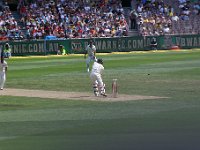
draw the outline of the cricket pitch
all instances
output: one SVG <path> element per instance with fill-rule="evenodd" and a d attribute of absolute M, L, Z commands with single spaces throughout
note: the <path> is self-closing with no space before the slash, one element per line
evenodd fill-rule
<path fill-rule="evenodd" d="M 12 96 L 33 97 L 44 98 L 48 98 L 64 100 L 81 100 L 98 101 L 102 101 L 113 102 L 122 101 L 141 100 L 160 99 L 165 99 L 169 97 L 148 96 L 138 95 L 134 95 L 118 94 L 116 98 L 113 97 L 112 94 L 108 94 L 108 96 L 106 97 L 101 97 L 103 96 L 97 97 L 96 97 L 92 94 L 94 93 L 78 92 L 73 92 L 55 91 L 37 90 L 18 89 L 8 88 L 7 89 L 1 90 L 0 93 L 1 96 Z"/>

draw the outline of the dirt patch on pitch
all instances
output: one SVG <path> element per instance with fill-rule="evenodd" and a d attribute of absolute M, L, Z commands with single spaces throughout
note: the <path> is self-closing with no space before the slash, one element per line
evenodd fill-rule
<path fill-rule="evenodd" d="M 139 95 L 133 95 L 117 94 L 119 95 L 115 98 L 110 94 L 109 93 L 107 97 L 95 97 L 92 93 L 76 92 L 72 92 L 54 91 L 36 90 L 17 89 L 13 89 L 9 88 L 0 91 L 0 95 L 15 96 L 29 97 L 48 98 L 66 100 L 82 100 L 101 101 L 109 101 L 113 102 L 117 101 L 121 101 L 140 100 L 157 99 L 161 99 L 166 98 L 168 97 L 147 96 Z"/>

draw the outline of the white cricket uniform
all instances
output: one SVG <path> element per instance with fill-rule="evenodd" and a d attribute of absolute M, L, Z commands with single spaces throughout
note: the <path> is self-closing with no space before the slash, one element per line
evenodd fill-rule
<path fill-rule="evenodd" d="M 103 65 L 96 62 L 95 61 L 92 67 L 91 73 L 90 74 L 90 78 L 92 82 L 92 85 L 94 89 L 94 92 L 98 92 L 100 90 L 101 95 L 103 93 L 105 93 L 105 85 L 102 80 L 102 74 L 104 69 Z"/>
<path fill-rule="evenodd" d="M 88 64 L 92 61 L 96 61 L 96 59 L 95 55 L 96 49 L 95 45 L 91 45 L 93 46 L 91 48 L 89 44 L 86 48 L 87 54 L 88 54 L 88 58 L 86 60 L 86 64 L 90 65 Z"/>
<path fill-rule="evenodd" d="M 6 79 L 6 67 L 8 67 L 7 63 L 5 60 L 2 64 L 0 61 L 0 88 L 3 89 Z"/>

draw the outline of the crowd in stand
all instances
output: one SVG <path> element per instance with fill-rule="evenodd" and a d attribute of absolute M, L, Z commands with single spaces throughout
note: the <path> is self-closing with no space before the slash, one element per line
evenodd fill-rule
<path fill-rule="evenodd" d="M 190 25 L 191 27 L 191 31 L 188 30 L 186 33 L 191 34 L 191 33 L 198 34 L 200 33 L 200 29 L 198 29 L 192 28 L 193 21 L 194 17 L 198 17 L 195 19 L 198 20 L 197 25 L 197 26 L 200 25 L 198 22 L 199 22 L 200 8 L 200 1 L 198 0 L 176 0 L 172 1 L 154 0 L 137 0 L 137 2 L 136 6 L 132 12 L 131 13 L 135 13 L 136 18 L 137 26 L 141 35 L 145 36 L 154 35 L 152 36 L 171 34 L 179 34 L 183 33 L 185 32 L 184 31 L 180 29 L 182 23 L 182 27 L 183 29 L 186 21 L 190 22 L 184 27 L 188 29 Z M 178 8 L 176 11 L 173 6 L 172 8 L 172 3 L 176 5 L 177 2 L 178 6 Z M 178 25 L 178 27 L 175 26 Z"/>
<path fill-rule="evenodd" d="M 139 29 L 143 36 L 152 35 L 161 35 L 165 34 L 170 33 L 170 30 L 172 23 L 171 17 L 174 16 L 174 10 L 171 6 L 167 5 L 162 1 L 153 1 L 155 2 L 149 1 L 144 2 L 146 3 L 139 3 L 137 7 L 137 12 L 138 10 L 139 15 L 138 15 Z"/>
<path fill-rule="evenodd" d="M 48 35 L 53 35 L 59 38 L 77 38 L 100 37 L 108 37 L 123 36 L 127 36 L 128 32 L 128 29 L 125 17 L 124 17 L 122 5 L 120 0 L 72 0 L 74 1 L 68 0 L 59 0 L 55 1 L 47 0 L 36 0 L 32 2 L 25 5 L 20 5 L 20 12 L 22 16 L 21 20 L 25 26 L 27 30 L 26 36 L 35 39 L 42 38 Z"/>
<path fill-rule="evenodd" d="M 175 0 L 169 1 L 157 0 L 132 0 L 131 3 L 132 10 L 130 14 L 130 24 L 128 25 L 124 14 L 124 10 L 121 3 L 121 0 L 48 0 L 19 0 L 18 11 L 21 16 L 21 23 L 23 23 L 23 30 L 26 31 L 22 33 L 20 28 L 6 3 L 0 6 L 0 40 L 20 39 L 24 38 L 29 39 L 44 39 L 46 36 L 51 35 L 60 38 L 80 38 L 103 37 L 113 37 L 128 36 L 129 28 L 137 29 L 142 36 L 152 36 L 171 34 L 178 34 L 187 33 L 200 34 L 199 24 L 200 16 L 200 0 Z M 189 29 L 189 30 L 182 31 L 182 28 Z M 136 5 L 133 4 L 136 1 Z"/>
<path fill-rule="evenodd" d="M 5 5 L 0 5 L 0 40 L 9 40 L 20 37 L 20 35 L 21 37 L 20 32 L 21 34 L 20 29 L 18 25 L 17 22 L 13 16 L 10 10 L 8 5 L 5 2 Z"/>

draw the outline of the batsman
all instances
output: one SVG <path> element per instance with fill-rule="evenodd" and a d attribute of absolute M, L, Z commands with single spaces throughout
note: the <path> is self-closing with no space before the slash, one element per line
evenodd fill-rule
<path fill-rule="evenodd" d="M 92 86 L 94 91 L 94 95 L 97 96 L 101 95 L 105 97 L 107 97 L 107 95 L 105 91 L 105 84 L 104 84 L 102 79 L 102 75 L 104 68 L 103 64 L 103 60 L 99 58 L 99 60 L 98 58 L 96 63 L 95 61 L 92 67 L 91 73 L 90 74 L 90 78 L 92 82 Z"/>

